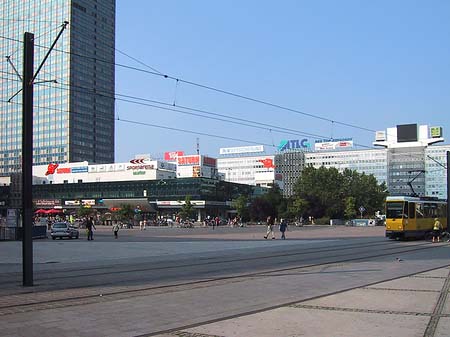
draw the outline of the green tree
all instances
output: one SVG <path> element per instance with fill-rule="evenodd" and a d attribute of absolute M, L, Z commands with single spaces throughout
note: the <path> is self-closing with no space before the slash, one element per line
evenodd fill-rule
<path fill-rule="evenodd" d="M 83 206 L 85 205 L 80 205 L 80 206 L 77 211 L 77 215 L 80 219 L 81 218 L 91 215 L 93 211 L 92 208 L 88 207 Z"/>
<path fill-rule="evenodd" d="M 346 219 L 351 219 L 355 218 L 356 212 L 355 198 L 353 197 L 346 197 L 345 200 L 345 208 L 344 215 Z"/>
<path fill-rule="evenodd" d="M 190 219 L 192 216 L 193 210 L 193 206 L 191 202 L 191 197 L 190 195 L 186 195 L 184 204 L 182 206 L 180 211 L 180 215 L 182 219 Z"/>
<path fill-rule="evenodd" d="M 367 214 L 373 214 L 377 210 L 382 209 L 386 195 L 386 188 L 385 184 L 378 184 L 374 176 L 347 169 L 341 173 L 335 168 L 328 168 L 322 167 L 318 169 L 309 166 L 304 169 L 300 178 L 297 182 L 294 189 L 295 191 L 294 198 L 298 198 L 306 200 L 308 206 L 305 211 L 307 216 L 311 215 L 317 218 L 325 217 L 334 218 L 342 218 L 349 215 L 348 210 L 347 198 L 351 196 L 355 207 L 364 206 L 366 210 Z"/>
<path fill-rule="evenodd" d="M 342 194 L 340 193 L 343 182 L 343 178 L 336 168 L 328 168 L 323 167 L 316 169 L 311 166 L 309 166 L 304 169 L 300 178 L 294 187 L 296 196 L 307 201 L 309 205 L 308 214 L 316 218 L 320 218 L 324 216 L 330 217 L 342 217 L 343 213 L 343 207 Z"/>
<path fill-rule="evenodd" d="M 276 210 L 273 204 L 263 197 L 256 197 L 251 203 L 250 208 L 249 210 L 251 219 L 255 221 L 264 221 L 269 215 L 274 216 L 275 216 L 276 212 Z"/>
<path fill-rule="evenodd" d="M 281 216 L 286 217 L 292 219 L 298 219 L 303 216 L 307 211 L 309 209 L 309 205 L 308 201 L 299 197 L 293 196 L 287 200 L 287 208 L 286 213 Z"/>
<path fill-rule="evenodd" d="M 249 213 L 248 198 L 246 195 L 240 195 L 237 199 L 233 200 L 232 205 L 233 208 L 236 209 L 238 215 L 242 220 L 243 221 L 247 221 L 249 217 Z"/>
<path fill-rule="evenodd" d="M 118 209 L 117 214 L 120 220 L 126 222 L 133 218 L 134 214 L 134 210 L 132 206 L 129 204 L 123 204 L 119 206 L 119 211 Z"/>

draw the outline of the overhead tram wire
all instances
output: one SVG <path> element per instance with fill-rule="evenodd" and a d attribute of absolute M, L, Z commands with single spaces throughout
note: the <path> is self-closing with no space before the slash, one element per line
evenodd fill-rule
<path fill-rule="evenodd" d="M 229 137 L 217 135 L 196 131 L 177 128 L 167 126 L 159 125 L 126 119 L 121 118 L 103 117 L 103 119 L 108 120 L 117 120 L 117 121 L 136 125 L 152 127 L 153 128 L 157 128 L 180 132 L 188 133 L 192 134 L 205 136 L 215 138 L 237 141 L 250 144 L 266 145 L 267 146 L 273 147 L 273 145 L 255 141 L 251 140 Z M 64 112 L 86 116 L 88 114 L 73 112 L 69 111 L 60 109 L 38 106 L 35 105 L 36 108 L 45 109 L 53 111 Z M 21 105 L 21 103 L 17 103 L 13 102 L 12 104 Z M 9 103 L 6 101 L 0 100 L 0 102 Z"/>
<path fill-rule="evenodd" d="M 112 98 L 114 97 L 104 95 L 100 92 L 90 92 L 85 90 L 74 90 L 81 93 L 87 93 L 89 94 L 102 96 L 128 103 L 140 105 L 179 113 L 191 115 L 198 117 L 221 121 L 240 125 L 250 127 L 261 129 L 268 131 L 275 131 L 279 133 L 289 134 L 296 135 L 305 135 L 302 133 L 294 131 L 280 130 L 274 130 L 272 126 L 272 128 L 265 128 L 249 124 L 238 122 L 232 120 L 228 120 L 215 117 L 206 116 L 188 112 L 176 109 L 173 107 L 167 107 L 159 106 L 147 103 L 140 102 L 122 98 Z M 52 87 L 49 85 L 39 84 L 43 86 Z M 61 90 L 69 90 L 68 88 L 66 89 L 62 88 Z M 316 136 L 319 138 L 321 136 Z"/>
<path fill-rule="evenodd" d="M 260 142 L 252 141 L 245 140 L 231 137 L 222 136 L 210 134 L 207 133 L 188 130 L 169 127 L 161 127 L 163 126 L 148 123 L 140 122 L 133 121 L 125 119 L 121 119 L 119 120 L 123 122 L 132 123 L 137 125 L 152 126 L 150 127 L 160 128 L 177 131 L 189 133 L 192 133 L 198 135 L 217 138 L 222 139 L 236 141 L 248 143 L 252 144 L 263 145 L 271 147 L 275 147 L 271 144 L 268 144 Z"/>
<path fill-rule="evenodd" d="M 162 75 L 164 75 L 163 73 L 156 69 L 146 64 L 135 58 L 120 50 L 114 47 L 114 50 L 127 57 L 144 66 L 147 67 L 152 70 Z"/>
<path fill-rule="evenodd" d="M 241 125 L 249 127 L 257 128 L 268 131 L 274 131 L 280 133 L 304 136 L 320 139 L 327 138 L 326 136 L 322 135 L 314 134 L 287 128 L 240 118 L 227 116 L 225 115 L 203 110 L 177 105 L 176 107 L 205 114 L 222 117 L 222 118 L 206 116 L 175 109 L 172 104 L 133 96 L 115 93 L 115 97 L 112 92 L 93 90 L 93 88 L 88 88 L 80 86 L 76 86 L 72 85 L 71 87 L 81 89 L 76 91 L 83 93 L 86 93 L 94 95 L 98 95 L 124 102 L 146 106 L 169 111 L 195 116 L 200 118 L 204 118 Z M 366 145 L 355 143 L 358 146 L 371 149 L 372 147 Z M 136 100 L 145 102 L 149 102 L 165 106 L 158 106 L 153 104 L 138 102 Z M 57 84 L 69 86 L 69 84 L 58 82 Z M 53 87 L 49 85 L 45 85 L 43 86 Z M 255 125 L 247 124 L 248 123 L 256 124 Z M 120 97 L 126 97 L 124 98 L 118 98 Z M 68 88 L 64 90 L 69 90 Z"/>
<path fill-rule="evenodd" d="M 60 23 L 60 21 L 40 20 L 27 19 L 11 18 L 0 18 L 1 21 L 8 21 L 21 22 L 25 22 L 42 23 L 52 23 L 56 24 Z"/>
<path fill-rule="evenodd" d="M 168 75 L 164 75 L 160 72 L 150 71 L 117 63 L 104 60 L 98 58 L 65 51 L 57 49 L 54 49 L 54 51 L 68 54 L 84 58 L 93 59 L 97 61 L 102 62 L 124 68 L 167 78 L 177 81 L 177 80 L 184 83 L 195 86 L 200 87 L 236 97 L 243 99 L 270 106 L 280 109 L 293 112 L 314 118 L 334 123 L 341 125 L 358 129 L 371 132 L 375 132 L 377 131 L 362 127 L 361 127 L 347 123 L 341 122 L 312 114 L 307 113 L 294 109 L 275 104 L 265 101 L 256 99 L 246 96 L 227 91 L 209 86 L 204 85 L 194 82 L 181 79 Z M 35 45 L 38 47 L 49 49 L 45 46 Z M 328 137 L 319 136 L 323 138 L 327 138 Z"/>
<path fill-rule="evenodd" d="M 190 85 L 217 92 L 245 100 L 273 107 L 278 109 L 292 112 L 324 121 L 330 122 L 344 126 L 370 132 L 377 132 L 375 130 L 348 123 L 339 121 L 305 112 L 266 101 L 235 93 L 233 92 L 186 80 L 162 73 L 156 70 L 151 71 L 118 63 L 112 62 L 94 57 L 61 50 L 55 48 L 54 51 L 64 53 L 83 58 L 94 59 L 97 61 L 136 71 L 177 81 Z M 48 48 L 44 46 L 36 45 L 37 47 Z"/>

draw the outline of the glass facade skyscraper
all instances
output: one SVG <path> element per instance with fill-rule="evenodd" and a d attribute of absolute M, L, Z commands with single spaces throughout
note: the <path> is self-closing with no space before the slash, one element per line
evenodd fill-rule
<path fill-rule="evenodd" d="M 2 58 L 0 62 L 0 175 L 7 175 L 21 170 L 21 148 L 22 102 L 21 93 L 15 96 L 22 88 L 21 78 L 16 74 L 14 68 L 22 74 L 23 36 L 26 31 L 34 34 L 34 67 L 36 71 L 60 30 L 64 21 L 69 22 L 35 81 L 34 90 L 34 114 L 33 165 L 54 163 L 87 161 L 91 163 L 114 163 L 114 103 L 115 73 L 114 69 L 115 55 L 115 0 L 46 0 L 42 1 L 24 0 L 20 1 L 6 0 L 0 2 L 0 52 Z"/>

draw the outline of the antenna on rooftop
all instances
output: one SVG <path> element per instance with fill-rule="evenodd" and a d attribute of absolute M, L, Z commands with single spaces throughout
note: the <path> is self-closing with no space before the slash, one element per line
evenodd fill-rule
<path fill-rule="evenodd" d="M 197 154 L 198 156 L 200 151 L 199 148 L 199 139 L 197 136 L 196 141 L 196 146 Z"/>

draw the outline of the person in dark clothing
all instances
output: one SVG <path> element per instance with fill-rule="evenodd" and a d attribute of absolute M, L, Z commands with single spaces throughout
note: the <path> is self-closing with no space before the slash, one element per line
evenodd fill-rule
<path fill-rule="evenodd" d="M 287 221 L 284 219 L 282 219 L 280 225 L 279 224 L 279 229 L 281 233 L 281 239 L 286 239 L 285 234 L 286 229 L 287 231 Z"/>
<path fill-rule="evenodd" d="M 93 217 L 91 217 L 87 220 L 86 225 L 86 227 L 88 232 L 88 236 L 87 240 L 94 240 L 93 237 L 93 230 L 96 229 L 93 219 Z"/>

